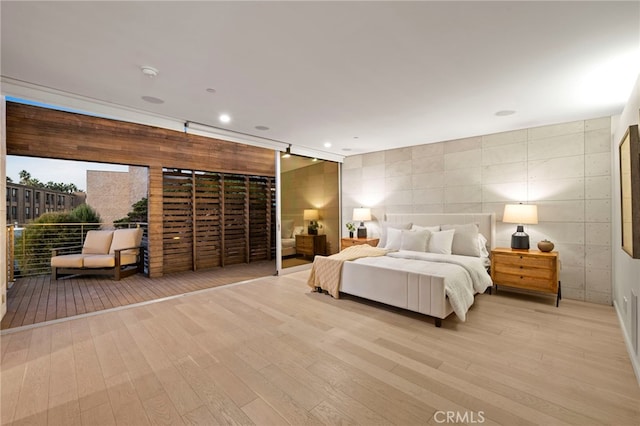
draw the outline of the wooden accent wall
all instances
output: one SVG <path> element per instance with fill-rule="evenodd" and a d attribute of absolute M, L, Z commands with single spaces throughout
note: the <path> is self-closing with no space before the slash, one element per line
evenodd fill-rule
<path fill-rule="evenodd" d="M 274 154 L 272 150 L 154 127 L 15 103 L 7 102 L 7 117 L 6 134 L 8 155 L 16 155 L 145 166 L 160 165 L 195 170 L 212 170 L 228 173 L 251 174 L 263 176 L 275 176 Z"/>
<path fill-rule="evenodd" d="M 275 187 L 273 178 L 267 177 L 193 171 L 174 169 L 165 169 L 163 173 L 163 221 L 164 225 L 163 244 L 164 272 L 179 272 L 255 261 L 272 259 L 273 232 L 272 227 L 275 211 L 272 204 L 272 193 Z"/>
<path fill-rule="evenodd" d="M 149 167 L 149 276 L 161 276 L 163 272 L 163 167 L 174 167 L 191 170 L 206 170 L 227 173 L 275 177 L 274 151 L 267 149 L 149 126 L 61 111 L 10 102 L 6 104 L 6 139 L 7 155 L 14 155 L 143 166 Z"/>

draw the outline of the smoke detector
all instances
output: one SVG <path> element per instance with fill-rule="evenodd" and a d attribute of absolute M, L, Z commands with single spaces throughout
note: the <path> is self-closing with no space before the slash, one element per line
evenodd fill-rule
<path fill-rule="evenodd" d="M 141 69 L 142 73 L 146 76 L 150 78 L 152 78 L 156 77 L 159 73 L 160 72 L 156 69 L 152 67 L 148 66 L 142 66 Z"/>

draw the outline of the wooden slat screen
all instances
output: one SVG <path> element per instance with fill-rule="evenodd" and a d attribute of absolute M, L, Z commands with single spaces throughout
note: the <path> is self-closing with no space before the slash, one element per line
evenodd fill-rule
<path fill-rule="evenodd" d="M 195 200 L 195 213 L 196 211 L 195 224 L 196 241 L 195 250 L 195 269 L 216 267 L 221 265 L 221 247 L 222 239 L 220 223 L 222 214 L 221 181 L 221 175 L 218 173 L 203 173 L 195 175 L 195 187 L 196 191 Z"/>
<path fill-rule="evenodd" d="M 275 225 L 273 220 L 275 216 L 274 177 L 252 176 L 211 172 L 197 172 L 173 169 L 164 169 L 163 174 L 164 272 L 176 272 L 273 259 L 275 251 Z"/>
<path fill-rule="evenodd" d="M 271 259 L 271 223 L 272 219 L 271 212 L 271 179 L 267 179 L 251 177 L 249 179 L 249 221 L 250 225 L 249 234 L 249 257 L 250 261 L 261 259 Z"/>
<path fill-rule="evenodd" d="M 247 235 L 249 224 L 245 214 L 247 211 L 245 204 L 248 193 L 248 189 L 245 183 L 245 177 L 241 175 L 225 175 L 223 187 L 224 193 L 224 208 L 223 212 L 224 240 L 223 265 L 243 263 L 248 261 L 246 246 L 248 240 Z"/>
<path fill-rule="evenodd" d="M 193 269 L 193 225 L 192 202 L 192 179 L 191 172 L 185 172 L 178 170 L 164 170 L 163 175 L 163 255 L 164 273 L 185 271 Z"/>

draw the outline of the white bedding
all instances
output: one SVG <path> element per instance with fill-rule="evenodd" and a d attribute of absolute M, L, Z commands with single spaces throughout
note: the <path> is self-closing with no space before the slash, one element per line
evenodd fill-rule
<path fill-rule="evenodd" d="M 357 263 L 433 276 L 443 277 L 445 285 L 445 292 L 455 313 L 462 321 L 466 321 L 466 313 L 474 301 L 474 294 L 484 292 L 487 288 L 492 286 L 492 282 L 483 264 L 482 258 L 466 256 L 450 255 L 401 250 L 396 252 L 388 253 L 385 257 L 363 258 L 353 261 Z"/>
<path fill-rule="evenodd" d="M 283 249 L 290 248 L 295 248 L 296 244 L 296 242 L 295 238 L 282 238 L 281 240 Z"/>

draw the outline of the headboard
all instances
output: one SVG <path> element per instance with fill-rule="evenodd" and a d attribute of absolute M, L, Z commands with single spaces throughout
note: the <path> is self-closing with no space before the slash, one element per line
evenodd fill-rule
<path fill-rule="evenodd" d="M 427 226 L 475 223 L 478 225 L 480 233 L 484 235 L 488 240 L 487 244 L 491 249 L 495 248 L 495 241 L 496 237 L 495 228 L 496 221 L 495 217 L 495 213 L 453 213 L 449 214 L 443 213 L 430 214 L 424 213 L 386 213 L 386 220 L 391 223 L 412 223 L 419 226 Z"/>

